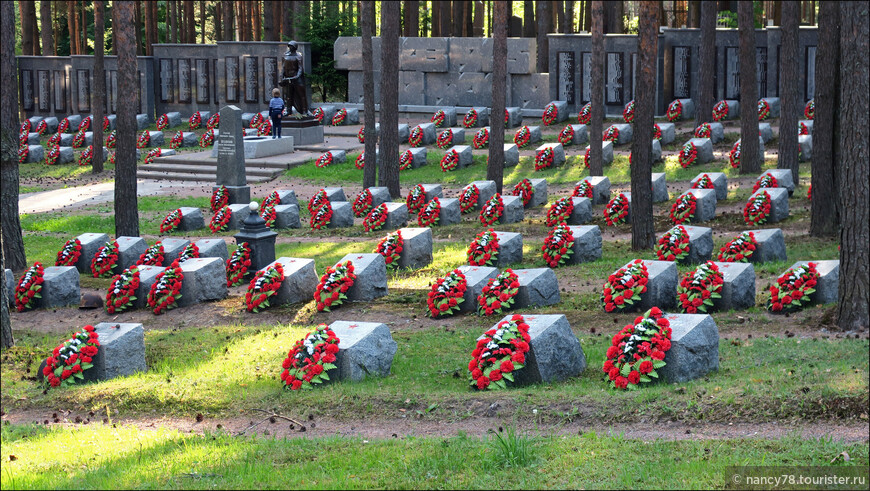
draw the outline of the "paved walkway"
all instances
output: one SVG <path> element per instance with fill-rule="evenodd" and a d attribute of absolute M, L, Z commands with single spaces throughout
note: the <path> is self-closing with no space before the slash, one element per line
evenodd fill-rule
<path fill-rule="evenodd" d="M 19 213 L 38 213 L 78 207 L 94 204 L 114 201 L 114 181 L 110 181 L 48 191 L 22 194 L 19 198 Z M 183 187 L 190 187 L 192 183 L 176 181 L 158 181 L 147 179 L 138 179 L 138 196 L 145 196 L 165 194 L 171 194 L 172 188 Z"/>

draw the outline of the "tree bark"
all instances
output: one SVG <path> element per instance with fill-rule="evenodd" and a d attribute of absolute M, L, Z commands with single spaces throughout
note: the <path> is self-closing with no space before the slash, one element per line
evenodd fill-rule
<path fill-rule="evenodd" d="M 151 27 L 153 34 L 153 44 L 157 44 L 161 43 L 158 26 L 158 8 L 157 10 L 158 2 L 148 2 L 152 12 L 151 19 Z M 191 39 L 191 43 L 195 43 L 195 38 Z"/>
<path fill-rule="evenodd" d="M 264 35 L 264 39 L 267 41 L 276 41 L 274 30 L 274 18 L 272 14 L 273 10 L 273 0 L 264 0 L 263 10 L 264 14 L 262 18 L 262 23 Z"/>
<path fill-rule="evenodd" d="M 653 138 L 655 89 L 657 50 L 657 19 L 658 1 L 640 1 L 639 6 L 638 61 L 637 86 L 635 97 L 635 116 L 631 149 L 632 154 L 631 175 L 631 205 L 632 250 L 649 250 L 654 246 L 655 237 L 653 214 L 651 171 L 652 167 L 651 143 Z"/>
<path fill-rule="evenodd" d="M 756 174 L 760 172 L 761 166 L 758 156 L 759 147 L 758 132 L 757 104 L 758 96 L 756 66 L 756 49 L 752 2 L 738 2 L 738 19 L 739 53 L 740 58 L 739 69 L 740 94 L 741 143 L 740 174 Z"/>
<path fill-rule="evenodd" d="M 712 114 L 712 109 L 715 103 L 715 89 L 714 85 L 715 63 L 716 20 L 717 16 L 715 2 L 701 2 L 700 11 L 700 26 L 701 32 L 699 52 L 699 84 L 698 99 L 696 103 L 696 115 L 695 124 L 696 128 L 702 123 L 710 121 Z"/>
<path fill-rule="evenodd" d="M 67 10 L 67 20 L 69 35 L 70 54 L 73 55 L 78 54 L 77 43 L 77 32 L 75 26 L 75 21 L 76 17 L 75 12 L 75 2 L 72 0 L 67 0 L 66 4 Z"/>
<path fill-rule="evenodd" d="M 154 42 L 154 33 L 151 28 L 153 11 L 150 7 L 150 2 L 146 2 L 144 6 L 144 13 L 145 19 L 144 23 L 145 29 L 145 50 L 146 56 L 153 56 L 153 50 L 152 46 Z M 186 37 L 183 42 L 187 42 Z"/>
<path fill-rule="evenodd" d="M 795 62 L 786 61 L 780 64 L 780 77 L 787 82 L 781 85 L 781 95 L 780 106 L 781 110 L 778 157 L 778 168 L 791 170 L 795 186 L 799 186 L 798 126 L 799 116 L 804 106 L 800 94 L 799 81 L 799 65 Z M 799 5 L 797 0 L 783 2 L 782 10 L 781 51 L 782 60 L 799 60 L 798 34 L 799 14 Z"/>
<path fill-rule="evenodd" d="M 23 271 L 27 267 L 19 215 L 19 171 L 17 155 L 19 123 L 18 110 L 19 104 L 17 70 L 17 64 L 14 51 L 15 47 L 14 8 L 12 2 L 0 2 L 0 63 L 4 68 L 0 73 L 0 183 L 0 233 L 3 237 L 2 251 L 5 267 L 17 272 Z"/>
<path fill-rule="evenodd" d="M 575 18 L 575 4 L 574 0 L 565 0 L 565 6 L 566 28 L 566 33 L 571 34 L 575 32 L 575 26 L 574 22 Z"/>
<path fill-rule="evenodd" d="M 188 31 L 187 34 L 187 43 L 191 44 L 196 42 L 195 32 L 195 25 L 194 0 L 184 0 L 185 5 L 186 27 Z M 155 29 L 155 40 L 156 38 L 156 16 L 152 16 Z M 154 7 L 156 8 L 156 3 L 154 3 Z"/>
<path fill-rule="evenodd" d="M 294 31 L 294 39 L 301 39 L 305 37 L 307 25 L 307 14 L 305 1 L 295 0 L 293 4 L 294 12 L 293 11 Z M 377 26 L 373 25 L 373 35 Z"/>
<path fill-rule="evenodd" d="M 175 44 L 178 42 L 177 35 L 175 28 L 177 24 L 177 8 L 175 0 L 169 0 L 167 3 L 167 16 L 166 20 L 167 34 L 168 39 L 170 43 Z"/>
<path fill-rule="evenodd" d="M 605 26 L 605 32 L 609 34 L 620 34 L 624 32 L 623 18 L 624 14 L 624 6 L 622 1 L 614 0 L 609 0 L 604 2 L 605 6 L 605 15 L 606 19 Z"/>
<path fill-rule="evenodd" d="M 440 26 L 439 28 L 440 36 L 445 37 L 450 37 L 452 33 L 451 4 L 449 0 L 439 0 L 439 6 L 440 10 L 439 14 Z"/>
<path fill-rule="evenodd" d="M 223 32 L 222 13 L 223 9 L 222 6 L 222 2 L 218 0 L 214 6 L 213 15 L 213 22 L 215 41 L 223 41 Z"/>
<path fill-rule="evenodd" d="M 819 26 L 815 76 L 815 111 L 812 137 L 813 147 L 811 169 L 811 182 L 812 188 L 810 234 L 819 237 L 833 237 L 838 234 L 840 218 L 837 205 L 838 181 L 838 163 L 841 159 L 838 148 L 839 120 L 836 113 L 839 106 L 840 29 L 839 20 L 839 4 L 835 2 L 821 2 L 819 6 Z"/>
<path fill-rule="evenodd" d="M 420 36 L 419 29 L 420 8 L 420 4 L 419 0 L 406 1 L 404 2 L 405 6 L 405 37 L 416 37 Z"/>
<path fill-rule="evenodd" d="M 460 0 L 454 0 L 452 3 L 452 37 L 463 37 L 464 35 L 463 31 L 464 21 L 464 10 L 465 2 Z"/>
<path fill-rule="evenodd" d="M 486 12 L 485 3 L 481 0 L 476 0 L 474 3 L 473 26 L 473 31 L 469 34 L 475 37 L 484 37 L 484 20 L 486 17 Z"/>
<path fill-rule="evenodd" d="M 584 6 L 585 11 L 583 19 L 584 19 L 584 26 L 583 30 L 588 32 L 592 32 L 592 3 L 590 0 L 584 1 L 585 8 Z"/>
<path fill-rule="evenodd" d="M 782 22 L 782 1 L 773 1 L 774 7 L 773 18 L 775 26 L 780 26 Z"/>
<path fill-rule="evenodd" d="M 441 36 L 440 25 L 440 5 L 438 0 L 433 0 L 431 8 L 430 29 L 429 37 L 435 38 Z"/>
<path fill-rule="evenodd" d="M 288 5 L 287 2 L 283 2 L 282 6 L 284 19 L 282 29 L 283 36 L 287 39 L 295 39 L 295 28 L 294 23 L 295 19 L 293 15 L 295 1 L 291 1 Z"/>
<path fill-rule="evenodd" d="M 549 31 L 548 20 L 550 16 L 550 2 L 539 0 L 535 2 L 536 8 L 537 29 L 536 42 L 537 57 L 536 64 L 536 69 L 537 73 L 547 73 L 549 69 L 549 52 L 548 48 L 547 35 Z"/>
<path fill-rule="evenodd" d="M 92 124 L 93 142 L 92 170 L 95 175 L 103 172 L 103 122 L 107 99 L 106 94 L 106 84 L 104 64 L 104 4 L 104 0 L 95 0 L 94 5 L 94 35 L 95 39 L 94 62 L 94 88 L 92 108 L 93 118 Z"/>
<path fill-rule="evenodd" d="M 55 47 L 53 39 L 51 8 L 51 2 L 44 0 L 40 2 L 40 11 L 41 27 L 40 32 L 42 44 L 42 53 L 46 56 L 55 55 Z"/>
<path fill-rule="evenodd" d="M 40 45 L 40 31 L 37 24 L 37 19 L 35 1 L 29 0 L 26 6 L 26 11 L 28 22 L 31 26 L 31 37 L 33 45 L 33 54 L 37 56 L 43 55 Z"/>
<path fill-rule="evenodd" d="M 135 4 L 135 17 L 136 49 L 137 55 L 144 55 L 143 37 L 142 24 L 142 16 L 141 1 L 137 0 L 134 0 Z M 117 56 L 117 49 L 116 54 Z"/>
<path fill-rule="evenodd" d="M 223 29 L 223 41 L 234 41 L 234 11 L 232 7 L 232 3 L 228 0 L 222 0 L 220 1 L 223 11 L 222 19 Z"/>
<path fill-rule="evenodd" d="M 381 64 L 380 119 L 381 123 L 379 140 L 381 165 L 378 178 L 380 186 L 388 187 L 391 196 L 396 197 L 401 195 L 399 179 L 398 98 L 398 72 L 400 24 L 401 17 L 399 2 L 383 2 L 381 6 L 381 45 L 382 57 Z"/>
<path fill-rule="evenodd" d="M 839 128 L 849 130 L 838 132 L 839 147 L 842 151 L 840 157 L 839 201 L 842 218 L 840 230 L 840 270 L 838 294 L 838 326 L 845 331 L 862 331 L 870 327 L 868 300 L 870 293 L 870 248 L 870 186 L 867 177 L 870 172 L 870 154 L 867 143 L 870 138 L 866 117 L 870 111 L 870 82 L 870 64 L 866 55 L 870 50 L 870 18 L 866 4 L 862 2 L 840 2 L 840 77 L 841 81 L 839 115 Z"/>
<path fill-rule="evenodd" d="M 360 5 L 361 9 L 360 16 L 362 35 L 363 84 L 365 143 L 365 161 L 363 176 L 363 187 L 367 188 L 377 186 L 377 161 L 376 157 L 377 139 L 375 128 L 376 121 L 375 110 L 373 63 L 374 65 L 372 42 L 374 10 L 375 6 L 372 0 L 363 0 Z"/>
<path fill-rule="evenodd" d="M 592 16 L 591 33 L 592 54 L 591 95 L 591 119 L 588 128 L 590 144 L 590 150 L 589 163 L 591 176 L 603 176 L 602 138 L 604 114 L 604 88 L 603 71 L 605 63 L 604 44 L 604 22 L 603 2 L 599 0 L 591 1 Z"/>
<path fill-rule="evenodd" d="M 200 6 L 200 43 L 205 45 L 206 20 L 205 22 L 206 15 L 205 0 L 200 0 L 199 4 Z"/>
<path fill-rule="evenodd" d="M 488 152 L 487 179 L 495 182 L 499 193 L 503 192 L 504 158 L 504 141 L 505 129 L 504 116 L 506 108 L 506 76 L 507 38 L 508 20 L 510 15 L 506 3 L 496 1 L 493 5 L 493 61 L 492 84 L 492 110 L 490 118 L 490 135 Z"/>
<path fill-rule="evenodd" d="M 262 14 L 259 0 L 254 0 L 251 4 L 252 8 L 251 10 L 253 18 L 252 27 L 253 25 L 253 37 L 254 41 L 261 41 L 262 37 L 261 33 L 262 25 Z"/>
<path fill-rule="evenodd" d="M 688 2 L 687 23 L 687 27 L 692 28 L 699 28 L 701 21 L 701 16 L 702 2 L 698 0 L 691 0 Z"/>
<path fill-rule="evenodd" d="M 531 0 L 525 0 L 524 3 L 523 28 L 523 37 L 536 37 L 536 31 L 537 31 L 535 19 L 535 3 Z"/>
<path fill-rule="evenodd" d="M 116 236 L 139 236 L 139 223 L 136 172 L 136 124 L 137 104 L 136 97 L 120 97 L 117 103 L 117 129 L 115 183 L 114 189 L 115 231 Z M 118 44 L 117 74 L 119 94 L 136 94 L 138 90 L 137 70 L 138 66 L 135 51 L 135 37 L 132 31 L 133 4 L 129 1 L 118 1 L 113 3 L 117 10 L 119 23 L 115 32 Z"/>
<path fill-rule="evenodd" d="M 21 0 L 18 2 L 21 30 L 21 39 L 22 55 L 28 56 L 34 54 L 33 37 L 34 28 L 29 21 L 29 17 L 27 13 L 29 1 L 25 0 Z"/>

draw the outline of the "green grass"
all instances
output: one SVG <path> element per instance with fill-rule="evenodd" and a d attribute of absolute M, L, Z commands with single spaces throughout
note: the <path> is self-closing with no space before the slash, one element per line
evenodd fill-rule
<path fill-rule="evenodd" d="M 771 440 L 643 441 L 588 432 L 580 436 L 538 436 L 531 430 L 526 438 L 532 457 L 518 466 L 510 467 L 493 443 L 494 436 L 414 437 L 386 440 L 365 440 L 360 438 L 318 437 L 283 439 L 231 436 L 222 431 L 192 435 L 164 429 L 140 430 L 134 427 L 94 424 L 76 429 L 25 425 L 2 427 L 4 462 L 10 453 L 18 459 L 4 463 L 0 479 L 3 489 L 170 489 L 208 488 L 413 489 L 431 488 L 466 489 L 634 488 L 704 489 L 725 487 L 729 476 L 727 466 L 760 465 L 827 465 L 832 458 L 845 450 L 853 461 L 829 469 L 841 475 L 867 475 L 868 450 L 865 444 L 841 444 L 828 439 L 809 439 L 794 435 Z"/>

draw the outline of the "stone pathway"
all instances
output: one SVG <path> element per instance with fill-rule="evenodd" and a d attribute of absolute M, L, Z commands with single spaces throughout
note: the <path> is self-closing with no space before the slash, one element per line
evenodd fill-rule
<path fill-rule="evenodd" d="M 110 181 L 60 189 L 23 194 L 19 196 L 19 213 L 39 213 L 114 201 L 114 181 Z M 146 179 L 137 180 L 138 196 L 146 196 L 172 193 L 172 188 L 189 187 L 189 183 L 174 181 L 158 181 Z"/>

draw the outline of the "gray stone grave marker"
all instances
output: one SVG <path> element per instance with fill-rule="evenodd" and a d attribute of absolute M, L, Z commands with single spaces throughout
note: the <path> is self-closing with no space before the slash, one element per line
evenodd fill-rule
<path fill-rule="evenodd" d="M 666 175 L 665 173 L 652 173 L 651 175 L 653 191 L 653 202 L 655 203 L 667 201 L 670 199 L 669 194 L 667 190 Z"/>
<path fill-rule="evenodd" d="M 778 188 L 785 188 L 788 192 L 789 197 L 793 194 L 795 186 L 791 170 L 789 169 L 771 169 L 762 173 L 759 177 L 759 179 L 766 175 L 770 175 L 776 179 Z"/>
<path fill-rule="evenodd" d="M 240 230 L 243 221 L 250 215 L 251 211 L 248 203 L 233 204 L 229 205 L 231 216 L 227 226 L 227 230 Z"/>
<path fill-rule="evenodd" d="M 812 157 L 812 135 L 799 135 L 798 139 L 799 143 L 799 157 L 800 161 L 805 162 L 811 161 Z"/>
<path fill-rule="evenodd" d="M 573 236 L 573 244 L 572 248 L 573 252 L 565 263 L 569 265 L 595 261 L 601 257 L 602 249 L 602 240 L 599 225 L 592 225 L 590 226 L 569 226 Z"/>
<path fill-rule="evenodd" d="M 754 234 L 757 244 L 756 249 L 749 259 L 750 263 L 761 263 L 787 260 L 787 256 L 783 233 L 780 228 L 772 229 L 750 230 Z"/>
<path fill-rule="evenodd" d="M 509 144 L 504 144 L 504 165 L 507 169 L 507 167 L 513 167 L 519 164 L 519 149 L 516 144 L 511 143 Z"/>
<path fill-rule="evenodd" d="M 573 136 L 571 140 L 565 143 L 565 145 L 581 145 L 588 142 L 588 138 L 587 125 L 583 124 L 571 124 L 573 131 Z"/>
<path fill-rule="evenodd" d="M 456 151 L 459 158 L 458 168 L 464 168 L 472 165 L 473 161 L 472 156 L 473 158 L 471 147 L 466 145 L 456 145 L 447 151 Z"/>
<path fill-rule="evenodd" d="M 523 221 L 524 215 L 524 210 L 522 198 L 515 196 L 502 196 L 503 212 L 499 218 L 498 223 L 502 224 L 517 223 Z"/>
<path fill-rule="evenodd" d="M 190 241 L 186 239 L 176 238 L 168 238 L 160 240 L 164 248 L 164 257 L 163 266 L 170 266 L 174 260 L 179 258 L 185 247 L 189 246 Z"/>
<path fill-rule="evenodd" d="M 689 237 L 689 250 L 687 256 L 677 262 L 681 264 L 699 264 L 710 259 L 713 247 L 712 232 L 712 228 L 683 225 Z M 668 232 L 674 232 L 678 226 L 671 228 Z"/>
<path fill-rule="evenodd" d="M 716 190 L 712 189 L 691 189 L 682 194 L 691 194 L 695 196 L 696 200 L 696 210 L 694 215 L 691 220 L 692 223 L 704 222 L 709 221 L 714 219 L 716 215 L 716 205 L 717 201 L 716 196 Z"/>
<path fill-rule="evenodd" d="M 86 233 L 75 238 L 81 242 L 81 255 L 74 265 L 79 272 L 84 273 L 91 273 L 91 262 L 99 249 L 109 241 L 108 234 L 92 233 Z"/>
<path fill-rule="evenodd" d="M 354 217 L 351 203 L 344 201 L 340 201 L 338 202 L 332 202 L 331 205 L 333 213 L 330 223 L 326 226 L 329 228 L 343 228 L 352 227 L 354 223 Z"/>
<path fill-rule="evenodd" d="M 558 282 L 557 278 L 553 270 L 549 268 L 535 268 L 533 269 L 520 269 L 515 271 L 519 279 L 519 287 L 513 308 L 540 307 L 557 304 L 561 301 Z"/>
<path fill-rule="evenodd" d="M 724 128 L 722 123 L 716 122 L 710 122 L 710 135 L 711 143 L 716 144 L 724 140 Z"/>
<path fill-rule="evenodd" d="M 559 167 L 563 165 L 566 161 L 564 149 L 561 143 L 546 143 L 536 148 L 536 155 L 541 152 L 547 149 L 551 149 L 553 152 L 553 160 L 552 167 Z"/>
<path fill-rule="evenodd" d="M 182 207 L 180 209 L 182 214 L 182 218 L 178 228 L 181 231 L 192 231 L 204 228 L 204 218 L 200 209 L 192 207 Z"/>
<path fill-rule="evenodd" d="M 184 275 L 181 291 L 181 298 L 177 299 L 178 308 L 194 304 L 226 298 L 228 293 L 226 281 L 226 266 L 224 261 L 216 257 L 206 258 L 201 257 L 184 261 L 180 266 Z"/>
<path fill-rule="evenodd" d="M 696 177 L 691 180 L 691 184 L 694 185 L 706 174 L 713 183 L 717 200 L 722 200 L 727 199 L 728 191 L 727 182 L 727 178 L 725 174 L 720 172 L 708 172 L 704 173 L 699 173 Z"/>
<path fill-rule="evenodd" d="M 579 341 L 573 332 L 565 316 L 561 314 L 554 315 L 523 315 L 525 321 L 529 326 L 530 350 L 526 355 L 526 362 L 524 367 L 515 373 L 515 385 L 519 386 L 543 382 L 547 383 L 561 381 L 578 375 L 584 371 L 587 365 L 586 358 Z M 502 321 L 511 319 L 512 315 L 508 315 Z"/>
<path fill-rule="evenodd" d="M 522 109 L 519 107 L 507 107 L 506 109 L 507 117 L 506 128 L 512 128 L 520 126 L 522 123 Z"/>
<path fill-rule="evenodd" d="M 342 202 L 346 202 L 347 200 L 346 196 L 342 187 L 327 187 L 323 189 L 327 198 L 331 203 Z"/>
<path fill-rule="evenodd" d="M 672 143 L 675 139 L 675 124 L 663 122 L 664 123 L 657 123 L 661 132 L 662 136 L 660 142 L 663 146 Z"/>
<path fill-rule="evenodd" d="M 403 249 L 400 255 L 398 264 L 400 268 L 407 269 L 412 269 L 421 268 L 431 264 L 433 257 L 433 243 L 432 232 L 430 228 L 418 228 L 401 228 L 400 230 L 403 240 Z"/>
<path fill-rule="evenodd" d="M 711 138 L 692 138 L 688 141 L 696 146 L 695 147 L 697 154 L 696 164 L 704 164 L 713 161 L 714 157 Z"/>
<path fill-rule="evenodd" d="M 274 207 L 276 214 L 276 219 L 273 228 L 281 229 L 288 228 L 300 228 L 301 224 L 298 205 L 293 204 L 289 204 L 285 205 L 275 205 Z"/>
<path fill-rule="evenodd" d="M 140 237 L 121 236 L 116 238 L 118 245 L 118 257 L 115 270 L 117 272 L 128 268 L 136 263 L 141 255 L 145 252 L 148 247 L 144 239 Z"/>
<path fill-rule="evenodd" d="M 383 226 L 386 229 L 394 229 L 404 227 L 407 223 L 409 215 L 407 205 L 404 203 L 397 203 L 390 202 L 386 203 L 387 211 L 387 219 Z"/>
<path fill-rule="evenodd" d="M 281 205 L 294 205 L 299 206 L 299 201 L 295 193 L 295 191 L 291 190 L 280 189 L 275 191 L 278 194 Z"/>
<path fill-rule="evenodd" d="M 773 132 L 770 123 L 759 122 L 759 134 L 761 138 L 762 146 L 769 142 L 773 137 Z"/>
<path fill-rule="evenodd" d="M 483 289 L 491 278 L 495 278 L 498 274 L 498 269 L 493 267 L 481 266 L 460 266 L 458 269 L 466 276 L 466 291 L 464 295 L 464 301 L 459 304 L 460 312 L 476 312 L 478 308 L 477 298 L 481 294 Z"/>
<path fill-rule="evenodd" d="M 200 257 L 206 258 L 207 257 L 214 257 L 221 258 L 224 263 L 229 259 L 229 255 L 226 242 L 222 239 L 216 238 L 199 239 L 195 243 L 198 248 L 200 253 Z"/>
<path fill-rule="evenodd" d="M 592 218 L 592 201 L 587 198 L 571 198 L 573 206 L 571 214 L 565 222 L 569 225 L 581 225 L 591 220 Z"/>
<path fill-rule="evenodd" d="M 818 261 L 799 261 L 793 264 L 790 268 L 795 268 L 810 262 L 815 263 L 819 277 L 815 289 L 816 291 L 810 295 L 811 305 L 836 303 L 838 299 L 839 273 L 839 260 L 822 260 Z"/>
<path fill-rule="evenodd" d="M 613 162 L 613 142 L 607 141 L 602 142 L 602 157 L 603 165 L 611 165 Z M 590 147 L 588 145 L 585 150 L 589 151 Z"/>
<path fill-rule="evenodd" d="M 755 305 L 755 298 L 756 294 L 755 283 L 756 278 L 753 265 L 749 263 L 729 262 L 714 262 L 723 276 L 723 283 L 720 298 L 713 300 L 715 308 L 720 311 L 747 309 Z"/>
<path fill-rule="evenodd" d="M 750 196 L 748 202 L 753 200 L 758 195 L 762 193 L 767 192 L 770 197 L 771 203 L 771 209 L 767 219 L 767 223 L 776 223 L 788 218 L 789 214 L 788 191 L 784 188 L 761 188 Z"/>
<path fill-rule="evenodd" d="M 441 200 L 443 197 L 443 192 L 441 184 L 422 184 L 424 193 L 425 201 L 427 203 L 437 196 Z"/>
<path fill-rule="evenodd" d="M 162 266 L 140 265 L 137 267 L 140 274 L 139 278 L 140 282 L 135 292 L 136 300 L 133 301 L 133 308 L 148 308 L 147 297 L 153 284 L 155 283 L 157 275 L 166 269 Z"/>
<path fill-rule="evenodd" d="M 498 240 L 499 247 L 497 259 L 493 265 L 494 267 L 503 268 L 511 264 L 521 263 L 523 258 L 523 239 L 522 234 L 510 232 L 502 232 L 496 231 L 495 234 Z"/>
<path fill-rule="evenodd" d="M 589 176 L 576 183 L 575 187 L 579 185 L 584 181 L 588 182 L 592 187 L 592 205 L 605 204 L 610 200 L 610 182 L 608 176 Z"/>
<path fill-rule="evenodd" d="M 664 309 L 670 308 L 676 306 L 676 293 L 678 282 L 678 276 L 676 263 L 668 261 L 662 261 L 644 260 L 643 263 L 647 268 L 648 276 L 647 291 L 640 295 L 641 299 L 622 311 L 629 312 L 644 312 L 654 306 Z M 634 261 L 631 261 L 622 267 L 627 267 Z"/>
<path fill-rule="evenodd" d="M 271 306 L 310 301 L 314 296 L 319 280 L 315 270 L 315 262 L 311 259 L 284 257 L 280 257 L 262 269 L 264 269 L 277 263 L 281 263 L 284 273 L 284 279 L 275 295 L 270 301 Z"/>
<path fill-rule="evenodd" d="M 40 293 L 41 297 L 34 300 L 34 308 L 50 309 L 53 308 L 70 306 L 79 304 L 81 298 L 80 294 L 79 273 L 74 266 L 51 266 L 44 268 L 44 272 L 42 288 Z M 8 293 L 14 297 L 14 289 Z"/>
<path fill-rule="evenodd" d="M 28 151 L 25 163 L 35 163 L 44 161 L 45 149 L 40 145 L 28 145 Z"/>
<path fill-rule="evenodd" d="M 216 188 L 222 185 L 227 187 L 230 204 L 243 204 L 247 205 L 250 201 L 250 188 L 247 184 L 245 170 L 245 149 L 243 135 L 243 123 L 240 109 L 231 104 L 220 109 L 221 129 L 216 141 L 217 153 L 217 169 Z"/>
<path fill-rule="evenodd" d="M 617 123 L 610 126 L 617 128 L 616 129 L 618 132 L 617 139 L 615 143 L 617 145 L 623 145 L 631 142 L 633 135 L 632 125 L 624 123 Z"/>
<path fill-rule="evenodd" d="M 665 354 L 666 365 L 657 371 L 661 379 L 668 383 L 681 383 L 699 378 L 713 371 L 717 371 L 719 366 L 719 337 L 718 328 L 712 318 L 706 314 L 670 314 L 666 316 L 672 330 L 671 339 L 671 348 Z"/>
<path fill-rule="evenodd" d="M 365 322 L 335 321 L 329 327 L 339 339 L 339 351 L 336 356 L 337 380 L 360 381 L 369 376 L 387 377 L 390 373 L 392 362 L 398 346 L 392 337 L 388 327 L 384 323 Z"/>
<path fill-rule="evenodd" d="M 146 371 L 144 332 L 143 325 L 139 323 L 109 323 L 103 322 L 94 326 L 95 330 L 99 337 L 100 345 L 99 351 L 93 359 L 93 367 L 88 371 L 94 371 L 94 380 L 107 380 L 118 377 Z"/>
<path fill-rule="evenodd" d="M 474 184 L 478 189 L 479 194 L 476 206 L 473 209 L 477 211 L 481 210 L 483 206 L 496 192 L 496 186 L 494 181 L 474 181 L 470 184 Z"/>
<path fill-rule="evenodd" d="M 354 266 L 354 272 L 356 275 L 356 279 L 353 284 L 348 290 L 346 294 L 349 301 L 370 301 L 388 294 L 387 283 L 386 264 L 382 255 L 375 253 L 362 253 L 360 254 L 348 254 L 338 261 L 341 263 L 350 260 Z"/>

